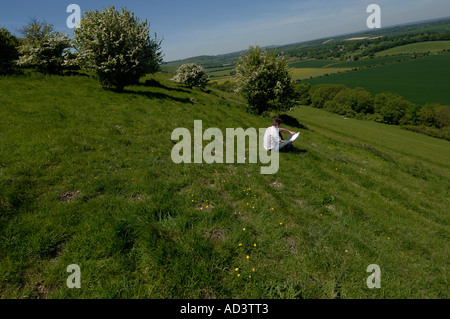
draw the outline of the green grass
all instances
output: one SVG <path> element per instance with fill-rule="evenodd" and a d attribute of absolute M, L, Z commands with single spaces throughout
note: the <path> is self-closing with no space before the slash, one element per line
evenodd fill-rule
<path fill-rule="evenodd" d="M 347 73 L 331 75 L 332 76 L 314 79 L 306 81 L 314 85 L 328 83 L 335 83 L 344 84 L 351 88 L 358 87 L 362 87 L 374 94 L 391 91 L 390 92 L 399 94 L 414 103 L 423 104 L 430 102 L 435 102 L 443 104 L 450 105 L 450 96 L 448 93 L 448 88 L 450 84 L 450 75 L 448 71 L 450 67 L 450 55 L 434 55 L 410 60 L 403 62 L 390 64 L 363 69 Z"/>
<path fill-rule="evenodd" d="M 415 43 L 397 47 L 379 52 L 376 55 L 377 57 L 393 55 L 415 54 L 424 53 L 434 53 L 450 49 L 450 41 L 431 41 L 425 42 Z"/>
<path fill-rule="evenodd" d="M 175 165 L 171 159 L 171 132 L 178 127 L 193 128 L 193 119 L 202 119 L 204 129 L 208 127 L 268 127 L 272 119 L 250 115 L 241 108 L 245 105 L 235 95 L 217 91 L 190 90 L 173 84 L 164 74 L 153 77 L 160 85 L 150 87 L 142 85 L 130 87 L 122 94 L 102 89 L 89 77 L 0 77 L 0 264 L 0 298 L 448 298 L 449 180 L 448 142 L 377 123 L 352 120 L 307 107 L 302 107 L 290 113 L 310 129 L 303 130 L 297 146 L 305 156 L 282 153 L 280 171 L 275 175 L 260 175 L 260 164 Z M 371 264 L 379 264 L 382 272 L 381 289 L 368 290 L 366 267 Z M 81 289 L 68 290 L 66 267 L 77 263 L 81 268 Z"/>

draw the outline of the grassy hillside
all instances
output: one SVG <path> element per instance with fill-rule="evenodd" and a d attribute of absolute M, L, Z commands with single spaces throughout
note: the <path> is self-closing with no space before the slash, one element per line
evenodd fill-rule
<path fill-rule="evenodd" d="M 414 103 L 423 104 L 430 102 L 437 102 L 443 104 L 450 105 L 450 96 L 448 93 L 448 86 L 450 82 L 450 73 L 447 71 L 450 67 L 450 55 L 434 55 L 410 60 L 400 63 L 389 64 L 356 71 L 308 80 L 312 85 L 328 83 L 335 83 L 344 84 L 351 88 L 362 87 L 374 94 L 385 92 L 397 93 Z"/>
<path fill-rule="evenodd" d="M 450 41 L 431 41 L 429 42 L 424 42 L 411 44 L 397 47 L 379 52 L 374 55 L 377 56 L 381 56 L 398 55 L 411 54 L 428 53 L 426 52 L 434 53 L 450 49 Z"/>
<path fill-rule="evenodd" d="M 95 80 L 87 77 L 0 77 L 0 297 L 39 298 L 449 298 L 448 271 L 450 159 L 448 153 L 449 142 L 375 123 L 350 120 L 305 106 L 290 113 L 306 126 L 297 145 L 302 154 L 282 154 L 277 175 L 260 175 L 260 164 L 175 165 L 171 159 L 171 132 L 178 127 L 193 128 L 193 119 L 202 119 L 204 128 L 211 127 L 267 127 L 272 120 L 251 115 L 242 110 L 243 103 L 234 95 L 216 91 L 189 90 L 171 83 L 166 75 L 154 76 L 153 86 L 137 85 L 121 94 L 101 89 Z M 368 290 L 366 267 L 371 264 L 379 264 L 382 272 L 381 289 Z M 81 268 L 81 289 L 68 290 L 66 267 L 77 263 Z"/>

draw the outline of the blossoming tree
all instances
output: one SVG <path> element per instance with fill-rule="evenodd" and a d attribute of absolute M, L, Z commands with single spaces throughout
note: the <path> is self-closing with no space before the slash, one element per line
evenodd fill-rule
<path fill-rule="evenodd" d="M 177 71 L 177 74 L 171 79 L 175 82 L 183 84 L 191 87 L 195 86 L 203 88 L 208 84 L 209 79 L 203 67 L 198 65 L 194 63 L 187 63 L 182 65 L 181 65 Z"/>
<path fill-rule="evenodd" d="M 79 54 L 78 59 L 80 65 L 95 71 L 101 84 L 106 87 L 112 87 L 119 91 L 123 90 L 125 86 L 138 83 L 143 75 L 158 72 L 162 61 L 162 53 L 160 49 L 161 40 L 152 39 L 149 34 L 149 23 L 134 16 L 134 13 L 123 8 L 121 12 L 117 11 L 113 5 L 102 11 L 87 11 L 81 20 L 79 28 L 74 30 L 74 45 Z"/>

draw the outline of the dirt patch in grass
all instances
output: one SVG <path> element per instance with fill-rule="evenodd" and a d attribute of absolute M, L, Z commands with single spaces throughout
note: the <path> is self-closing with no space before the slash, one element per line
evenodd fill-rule
<path fill-rule="evenodd" d="M 71 202 L 75 200 L 75 199 L 81 195 L 81 191 L 71 191 L 73 192 L 68 192 L 64 193 L 59 196 L 59 200 L 63 202 Z"/>
<path fill-rule="evenodd" d="M 289 247 L 289 251 L 296 256 L 298 256 L 298 249 L 296 244 L 294 238 L 290 237 L 289 236 L 286 240 Z"/>
<path fill-rule="evenodd" d="M 276 181 L 272 183 L 269 185 L 275 188 L 281 188 L 285 186 L 281 183 Z"/>
<path fill-rule="evenodd" d="M 224 231 L 220 230 L 213 230 L 206 233 L 204 234 L 205 238 L 210 239 L 214 241 L 221 241 L 223 240 L 225 235 Z"/>

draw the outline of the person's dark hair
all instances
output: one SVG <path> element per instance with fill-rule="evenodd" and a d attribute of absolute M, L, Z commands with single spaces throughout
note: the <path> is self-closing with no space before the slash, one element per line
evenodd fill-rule
<path fill-rule="evenodd" d="M 283 120 L 277 117 L 278 118 L 274 118 L 272 122 L 272 125 L 275 126 L 280 126 L 283 122 Z"/>

